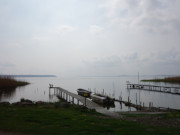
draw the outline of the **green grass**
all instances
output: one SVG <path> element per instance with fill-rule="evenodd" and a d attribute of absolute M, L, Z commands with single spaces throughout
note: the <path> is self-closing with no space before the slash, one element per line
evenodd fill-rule
<path fill-rule="evenodd" d="M 0 74 L 0 89 L 8 89 L 15 88 L 19 86 L 24 86 L 30 83 L 22 81 L 17 81 L 17 80 L 9 76 L 1 76 Z"/>
<path fill-rule="evenodd" d="M 164 119 L 180 119 L 180 112 L 171 112 L 169 113 L 154 114 L 149 114 L 145 113 L 135 114 L 131 113 L 133 114 L 126 113 L 122 114 L 127 117 L 131 117 L 140 118 L 150 116 L 154 116 L 158 117 L 159 116 Z"/>
<path fill-rule="evenodd" d="M 87 134 L 88 135 L 120 135 L 118 134 L 125 135 L 131 134 L 136 135 L 150 135 L 155 134 L 153 135 L 161 134 L 165 135 L 180 134 L 180 128 L 167 128 L 163 127 L 151 126 L 123 120 L 119 119 L 113 119 L 102 115 L 98 113 L 93 110 L 84 110 L 77 106 L 67 108 L 57 107 L 57 105 L 50 104 L 48 105 L 44 105 L 34 106 L 28 107 L 14 106 L 10 106 L 0 105 L 0 130 L 7 131 L 16 132 L 25 134 L 38 135 L 55 135 L 59 134 L 66 135 L 66 134 L 81 135 Z"/>
<path fill-rule="evenodd" d="M 180 77 L 166 77 L 168 78 L 158 79 L 144 80 L 140 80 L 143 82 L 159 82 L 172 83 L 180 84 Z"/>

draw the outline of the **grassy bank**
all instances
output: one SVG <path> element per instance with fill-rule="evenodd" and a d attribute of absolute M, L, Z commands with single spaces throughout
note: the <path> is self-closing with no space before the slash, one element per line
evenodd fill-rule
<path fill-rule="evenodd" d="M 146 82 L 159 82 L 172 83 L 180 84 L 180 77 L 166 77 L 168 78 L 158 79 L 145 80 L 141 80 L 141 81 Z"/>
<path fill-rule="evenodd" d="M 19 86 L 24 86 L 30 83 L 22 81 L 17 81 L 17 80 L 11 77 L 7 76 L 1 76 L 0 74 L 0 89 L 6 89 L 15 88 Z"/>
<path fill-rule="evenodd" d="M 78 107 L 79 106 L 72 105 L 69 107 L 59 107 L 58 103 L 54 104 L 50 104 L 46 103 L 47 104 L 34 105 L 29 107 L 25 106 L 13 105 L 0 105 L 0 130 L 3 131 L 17 132 L 18 133 L 36 135 L 55 135 L 60 134 L 67 135 L 65 134 L 82 135 L 86 134 L 101 135 L 110 135 L 129 134 L 139 135 L 144 134 L 142 135 L 162 134 L 166 135 L 169 134 L 171 135 L 180 133 L 180 129 L 178 125 L 178 127 L 170 127 L 158 125 L 152 125 L 141 123 L 118 119 L 113 119 L 102 115 L 98 113 L 93 110 L 89 110 Z M 163 119 L 171 119 L 171 117 L 168 117 L 169 115 Z M 178 113 L 174 116 L 180 116 Z M 134 116 L 133 115 L 129 117 L 135 117 L 138 115 Z"/>

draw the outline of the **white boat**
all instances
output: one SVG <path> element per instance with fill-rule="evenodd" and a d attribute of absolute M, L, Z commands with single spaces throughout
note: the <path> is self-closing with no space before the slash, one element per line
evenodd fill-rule
<path fill-rule="evenodd" d="M 100 104 L 114 104 L 114 98 L 101 94 L 91 94 L 91 97 L 92 101 L 93 101 Z"/>

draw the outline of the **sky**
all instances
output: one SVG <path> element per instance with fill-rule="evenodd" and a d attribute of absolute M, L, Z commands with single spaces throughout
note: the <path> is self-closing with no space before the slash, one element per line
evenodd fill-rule
<path fill-rule="evenodd" d="M 180 75 L 180 0 L 0 0 L 0 74 L 51 74 L 64 77 L 65 76 L 105 76 L 128 75 L 132 75 L 140 73 L 142 75 Z"/>

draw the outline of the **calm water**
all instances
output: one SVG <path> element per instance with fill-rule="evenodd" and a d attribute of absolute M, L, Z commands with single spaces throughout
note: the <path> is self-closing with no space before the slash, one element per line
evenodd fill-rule
<path fill-rule="evenodd" d="M 133 90 L 127 90 L 126 87 L 126 81 L 128 81 L 132 83 L 138 83 L 138 78 L 136 77 L 90 77 L 68 78 L 61 78 L 56 77 L 52 78 L 17 78 L 18 80 L 22 80 L 30 82 L 31 84 L 24 87 L 20 87 L 13 90 L 0 91 L 0 101 L 16 102 L 20 100 L 22 98 L 29 99 L 35 101 L 46 101 L 50 102 L 57 101 L 56 97 L 49 96 L 49 84 L 53 84 L 54 86 L 61 87 L 75 93 L 78 88 L 90 89 L 93 92 L 97 92 L 101 93 L 104 88 L 104 92 L 109 95 L 115 95 L 115 98 L 119 99 L 120 94 L 121 95 L 123 99 L 127 101 L 129 96 L 132 103 L 136 103 L 136 95 L 137 93 L 138 104 L 140 100 L 145 106 L 149 106 L 149 102 L 153 102 L 153 106 L 160 107 L 168 107 L 176 109 L 180 109 L 180 96 L 176 95 L 162 93 L 156 92 L 143 91 Z M 127 111 L 129 110 L 134 111 L 135 109 L 122 106 L 122 110 L 119 103 L 115 103 L 116 108 L 111 108 L 110 111 Z M 154 84 L 164 86 L 164 85 L 169 86 L 173 86 L 180 87 L 180 85 L 169 84 L 161 83 L 142 83 L 145 84 Z M 142 79 L 146 79 L 155 78 L 150 76 L 149 77 L 145 76 L 147 77 L 140 77 L 140 81 Z"/>

